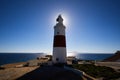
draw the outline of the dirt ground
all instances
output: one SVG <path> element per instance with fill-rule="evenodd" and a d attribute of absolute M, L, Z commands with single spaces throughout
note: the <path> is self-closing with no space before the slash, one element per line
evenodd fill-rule
<path fill-rule="evenodd" d="M 0 70 L 0 80 L 15 80 L 19 77 L 23 76 L 23 75 L 36 69 L 37 68 L 39 67 L 22 67 L 20 68 L 9 68 L 2 70 Z"/>

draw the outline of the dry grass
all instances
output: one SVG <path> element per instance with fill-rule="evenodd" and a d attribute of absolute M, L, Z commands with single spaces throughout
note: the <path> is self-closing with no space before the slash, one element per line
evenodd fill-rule
<path fill-rule="evenodd" d="M 116 70 L 117 72 L 120 68 L 120 62 L 97 62 L 96 65 L 101 66 L 105 66 L 110 67 Z"/>
<path fill-rule="evenodd" d="M 20 68 L 9 68 L 2 70 L 0 70 L 0 80 L 13 80 L 17 79 L 17 78 L 22 76 L 27 73 L 36 69 L 37 68 L 39 67 L 22 67 Z"/>

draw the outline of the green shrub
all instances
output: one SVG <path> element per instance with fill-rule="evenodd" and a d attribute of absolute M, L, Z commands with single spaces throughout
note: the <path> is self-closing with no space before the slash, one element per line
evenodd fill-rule
<path fill-rule="evenodd" d="M 120 77 L 120 75 L 119 77 L 120 73 L 115 71 L 115 70 L 109 67 L 103 66 L 96 66 L 92 64 L 75 64 L 73 65 L 72 66 L 72 67 L 80 70 L 83 71 L 89 75 L 95 77 L 95 78 L 104 77 L 105 79 L 106 80 L 111 80 L 116 79 Z"/>

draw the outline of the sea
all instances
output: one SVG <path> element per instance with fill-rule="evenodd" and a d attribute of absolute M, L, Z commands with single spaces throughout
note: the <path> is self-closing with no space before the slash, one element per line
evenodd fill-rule
<path fill-rule="evenodd" d="M 43 53 L 0 53 L 0 65 L 9 64 L 10 63 L 14 63 L 28 61 L 34 59 L 38 58 L 36 57 L 41 57 L 47 55 Z M 75 55 L 73 56 L 76 56 L 77 59 L 84 60 L 102 60 L 111 56 L 115 54 L 110 53 L 106 54 L 102 53 L 78 53 Z"/>

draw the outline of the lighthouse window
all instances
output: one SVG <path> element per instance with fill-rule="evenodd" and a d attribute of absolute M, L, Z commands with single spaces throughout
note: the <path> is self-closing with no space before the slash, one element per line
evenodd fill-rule
<path fill-rule="evenodd" d="M 59 32 L 56 33 L 59 34 Z"/>
<path fill-rule="evenodd" d="M 56 58 L 56 61 L 59 61 L 59 58 Z"/>

